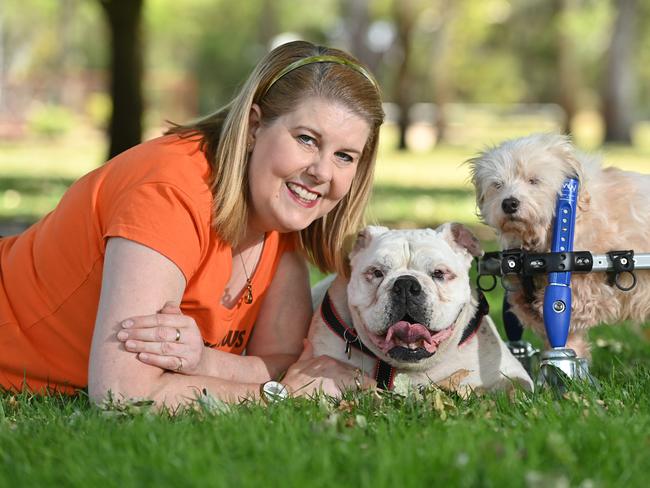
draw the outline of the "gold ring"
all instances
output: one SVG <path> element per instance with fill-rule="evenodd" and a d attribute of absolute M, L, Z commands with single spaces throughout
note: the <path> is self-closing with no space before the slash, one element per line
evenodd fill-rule
<path fill-rule="evenodd" d="M 181 337 L 181 333 L 179 329 L 177 327 L 176 330 L 175 342 L 179 342 Z"/>

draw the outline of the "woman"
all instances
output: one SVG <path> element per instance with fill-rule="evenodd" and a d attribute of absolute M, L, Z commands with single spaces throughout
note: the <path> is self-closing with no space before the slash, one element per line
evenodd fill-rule
<path fill-rule="evenodd" d="M 232 103 L 194 124 L 173 127 L 166 135 L 132 148 L 74 183 L 55 210 L 22 234 L 0 240 L 0 385 L 6 388 L 72 392 L 87 386 L 91 399 L 144 397 L 172 407 L 193 399 L 201 390 L 228 401 L 257 396 L 267 383 L 285 372 L 284 387 L 297 396 L 321 389 L 333 395 L 358 381 L 352 369 L 327 357 L 312 358 L 309 343 L 302 347 L 311 314 L 306 255 L 322 270 L 346 272 L 340 251 L 346 236 L 358 230 L 369 195 L 383 111 L 376 83 L 366 69 L 346 53 L 300 41 L 282 45 L 262 59 Z"/>

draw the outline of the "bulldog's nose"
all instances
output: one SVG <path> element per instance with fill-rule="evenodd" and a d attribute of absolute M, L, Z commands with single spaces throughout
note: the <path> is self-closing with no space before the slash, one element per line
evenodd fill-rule
<path fill-rule="evenodd" d="M 422 289 L 420 283 L 412 276 L 406 275 L 397 278 L 394 283 L 392 290 L 395 295 L 406 297 L 407 296 L 415 296 L 419 295 Z"/>
<path fill-rule="evenodd" d="M 512 197 L 508 197 L 503 200 L 501 206 L 504 213 L 509 214 L 513 214 L 517 212 L 520 202 L 517 198 Z"/>

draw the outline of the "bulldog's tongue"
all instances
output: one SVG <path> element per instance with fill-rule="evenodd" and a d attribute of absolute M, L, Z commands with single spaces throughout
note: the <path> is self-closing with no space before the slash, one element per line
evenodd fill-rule
<path fill-rule="evenodd" d="M 387 332 L 382 349 L 386 353 L 394 347 L 398 345 L 396 340 L 400 341 L 400 345 L 406 344 L 412 348 L 423 347 L 429 352 L 434 352 L 439 344 L 452 333 L 451 327 L 443 330 L 437 333 L 432 336 L 428 329 L 421 324 L 413 324 L 406 321 L 400 321 L 390 326 Z"/>
<path fill-rule="evenodd" d="M 387 332 L 386 341 L 388 342 L 395 336 L 402 341 L 410 344 L 424 339 L 427 342 L 431 342 L 431 335 L 426 327 L 420 324 L 414 324 L 404 321 L 399 321 L 390 327 Z"/>

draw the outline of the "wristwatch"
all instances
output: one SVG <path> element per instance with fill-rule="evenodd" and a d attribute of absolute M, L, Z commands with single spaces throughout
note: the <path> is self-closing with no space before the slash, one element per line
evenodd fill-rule
<path fill-rule="evenodd" d="M 289 391 L 287 387 L 283 384 L 276 381 L 271 380 L 261 384 L 260 387 L 260 396 L 263 401 L 267 404 L 273 403 L 284 400 L 289 397 Z"/>

